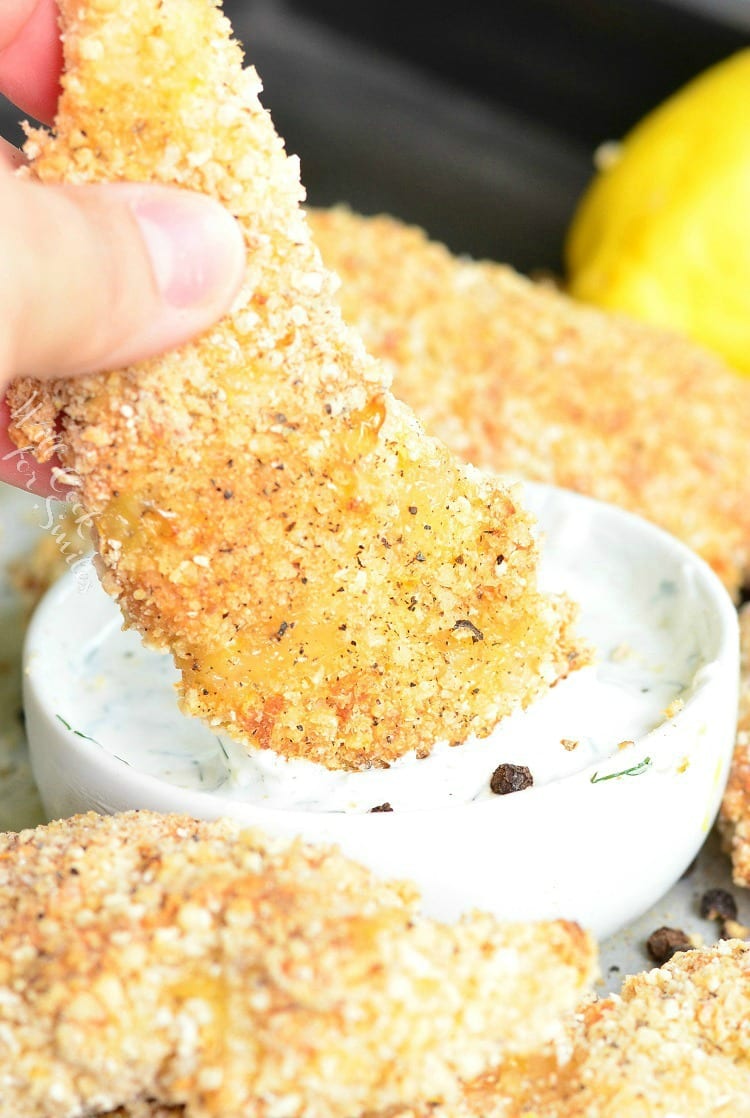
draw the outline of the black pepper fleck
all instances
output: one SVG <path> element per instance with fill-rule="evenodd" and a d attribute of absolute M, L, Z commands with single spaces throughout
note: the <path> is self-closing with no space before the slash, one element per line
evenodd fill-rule
<path fill-rule="evenodd" d="M 370 813 L 375 813 L 392 812 L 393 808 L 389 802 L 383 802 L 385 803 L 375 806 L 370 809 Z"/>
<path fill-rule="evenodd" d="M 453 626 L 453 631 L 467 630 L 471 635 L 473 644 L 484 639 L 484 635 L 482 631 L 468 619 L 458 619 Z"/>

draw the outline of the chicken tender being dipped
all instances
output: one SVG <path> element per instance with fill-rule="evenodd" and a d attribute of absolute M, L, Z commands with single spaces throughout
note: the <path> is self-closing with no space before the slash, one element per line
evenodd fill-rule
<path fill-rule="evenodd" d="M 247 242 L 247 275 L 232 314 L 194 344 L 122 372 L 48 384 L 16 383 L 11 393 L 15 439 L 43 456 L 59 424 L 62 464 L 78 476 L 82 501 L 94 520 L 103 584 L 151 645 L 171 650 L 182 676 L 181 705 L 246 744 L 344 769 L 384 765 L 410 751 L 425 756 L 435 742 L 486 736 L 501 717 L 529 702 L 589 655 L 571 633 L 575 608 L 564 598 L 541 594 L 535 585 L 539 546 L 515 490 L 456 462 L 389 393 L 386 374 L 339 315 L 333 277 L 324 269 L 307 227 L 296 160 L 288 158 L 259 99 L 256 72 L 242 69 L 241 51 L 212 0 L 136 0 L 124 7 L 107 0 L 64 0 L 61 4 L 66 70 L 54 134 L 32 130 L 27 146 L 32 175 L 43 181 L 154 180 L 212 193 L 241 220 Z"/>

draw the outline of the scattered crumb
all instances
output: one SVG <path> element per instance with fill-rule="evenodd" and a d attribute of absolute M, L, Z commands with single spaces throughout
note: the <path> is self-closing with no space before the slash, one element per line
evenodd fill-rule
<path fill-rule="evenodd" d="M 664 712 L 665 718 L 670 719 L 674 718 L 685 706 L 684 699 L 677 697 L 670 702 L 670 704 L 665 708 Z"/>
<path fill-rule="evenodd" d="M 728 919 L 723 922 L 721 939 L 732 939 L 745 940 L 750 938 L 750 928 L 733 919 Z"/>

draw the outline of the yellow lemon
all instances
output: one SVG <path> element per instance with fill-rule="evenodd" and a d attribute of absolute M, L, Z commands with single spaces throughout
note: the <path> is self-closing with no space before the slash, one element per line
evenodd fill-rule
<path fill-rule="evenodd" d="M 750 375 L 750 49 L 746 49 L 703 73 L 642 120 L 613 151 L 589 186 L 574 216 L 566 245 L 568 289 L 575 297 L 681 331 L 722 354 L 732 366 Z"/>

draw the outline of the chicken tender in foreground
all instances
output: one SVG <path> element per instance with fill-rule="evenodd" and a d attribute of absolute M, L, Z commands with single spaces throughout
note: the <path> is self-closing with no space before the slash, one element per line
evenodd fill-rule
<path fill-rule="evenodd" d="M 192 1118 L 347 1118 L 399 1102 L 455 1098 L 459 1081 L 475 1075 L 509 1052 L 528 1049 L 558 1031 L 560 1017 L 575 1005 L 592 976 L 594 950 L 590 939 L 573 923 L 499 926 L 491 917 L 473 913 L 449 928 L 420 916 L 412 886 L 383 882 L 334 850 L 267 838 L 228 821 L 202 823 L 183 817 L 128 812 L 111 818 L 90 814 L 0 839 L 0 1118 L 71 1118 L 153 1102 L 155 1107 L 183 1106 Z"/>
<path fill-rule="evenodd" d="M 739 885 L 750 888 L 750 602 L 742 607 L 739 614 L 741 647 L 741 677 L 738 728 L 729 779 L 723 800 L 719 818 L 719 828 L 726 848 L 732 859 L 734 880 Z"/>
<path fill-rule="evenodd" d="M 508 1059 L 500 1068 L 473 1081 L 453 1104 L 388 1109 L 386 1118 L 709 1118 L 750 1118 L 750 944 L 727 940 L 711 948 L 681 953 L 664 967 L 625 979 L 622 995 L 588 1003 L 570 1018 L 564 1040 L 532 1053 Z M 141 1110 L 119 1111 L 113 1118 L 189 1118 L 189 1111 L 171 1112 L 153 1104 Z"/>
<path fill-rule="evenodd" d="M 571 488 L 629 509 L 666 528 L 703 556 L 715 569 L 733 595 L 750 580 L 750 381 L 731 372 L 720 360 L 679 337 L 577 303 L 546 285 L 535 284 L 502 265 L 456 258 L 420 231 L 387 217 L 363 218 L 342 209 L 310 213 L 312 228 L 324 260 L 343 280 L 339 296 L 345 318 L 359 330 L 370 352 L 381 359 L 394 375 L 394 391 L 413 408 L 428 430 L 473 465 Z"/>
<path fill-rule="evenodd" d="M 34 131 L 27 145 L 33 175 L 44 181 L 156 180 L 212 193 L 240 219 L 249 249 L 246 282 L 232 314 L 195 344 L 123 372 L 43 385 L 17 384 L 11 394 L 16 438 L 42 454 L 53 445 L 56 420 L 62 424 L 60 458 L 80 478 L 82 503 L 93 517 L 106 587 L 119 601 L 127 620 L 155 646 L 170 649 L 182 674 L 182 707 L 248 744 L 350 770 L 385 763 L 412 750 L 425 755 L 436 741 L 487 735 L 501 717 L 532 699 L 583 659 L 571 636 L 572 604 L 536 590 L 537 544 L 515 491 L 455 461 L 387 391 L 385 375 L 343 320 L 301 210 L 297 162 L 288 158 L 258 97 L 258 76 L 243 69 L 228 23 L 209 0 L 62 0 L 66 71 L 54 135 Z"/>
<path fill-rule="evenodd" d="M 397 1118 L 710 1118 L 750 1118 L 750 945 L 739 941 L 723 941 L 715 947 L 680 953 L 662 968 L 626 978 L 621 995 L 589 1003 L 570 1019 L 565 1040 L 513 1060 L 471 1084 L 456 1105 L 396 1110 Z"/>

